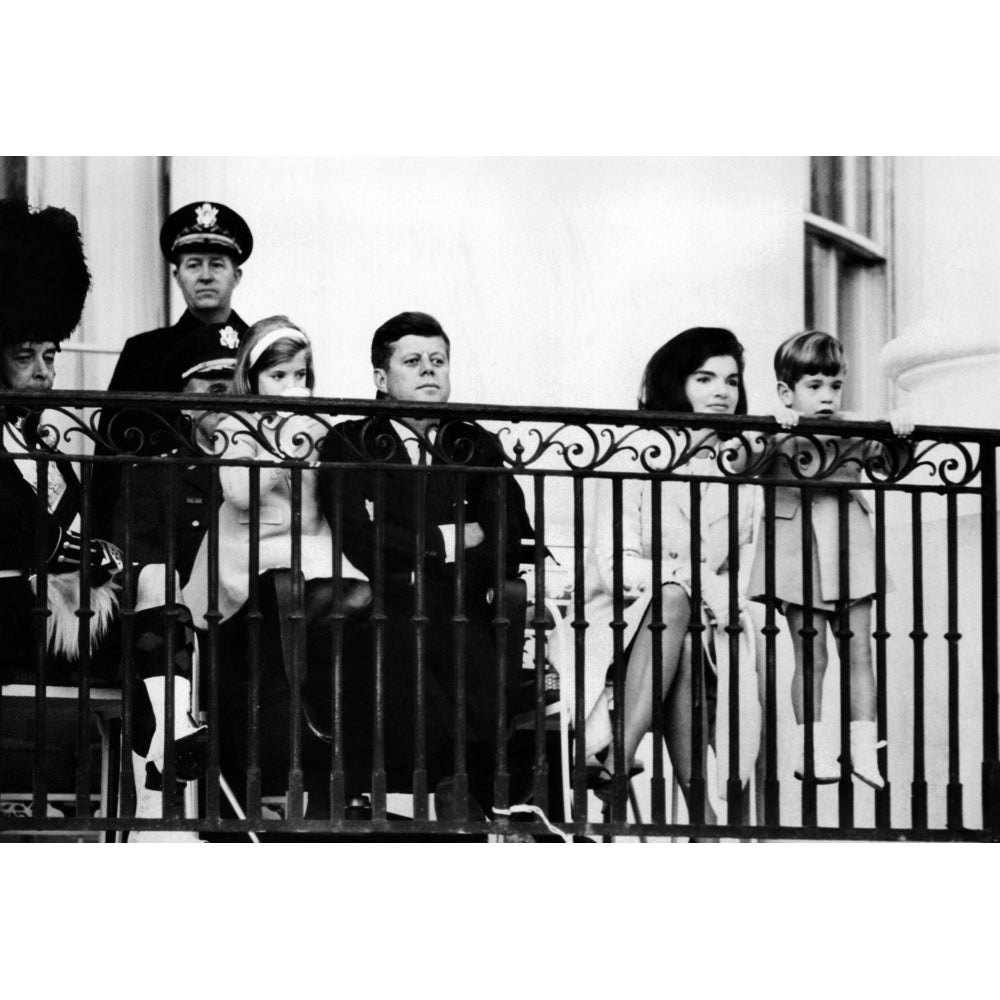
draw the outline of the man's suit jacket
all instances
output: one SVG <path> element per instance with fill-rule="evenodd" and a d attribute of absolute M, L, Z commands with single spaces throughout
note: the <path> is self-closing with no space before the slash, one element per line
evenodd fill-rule
<path fill-rule="evenodd" d="M 147 393 L 179 391 L 165 363 L 171 351 L 185 335 L 199 328 L 203 322 L 186 309 L 175 324 L 136 335 L 125 342 L 107 391 L 131 391 Z M 165 435 L 163 420 L 171 421 L 171 414 L 164 413 L 161 420 L 146 412 L 106 407 L 102 409 L 97 429 L 101 440 L 111 440 L 111 449 L 99 444 L 95 449 L 95 455 L 107 455 L 125 451 L 143 455 L 157 455 L 177 443 Z M 94 509 L 98 514 L 97 535 L 108 538 L 113 530 L 113 515 L 120 490 L 121 466 L 114 464 L 95 464 L 91 488 L 95 501 Z M 233 311 L 227 321 L 241 337 L 248 325 Z M 138 448 L 136 432 L 142 433 L 142 446 Z"/>
<path fill-rule="evenodd" d="M 335 425 L 320 450 L 321 462 L 378 462 L 384 466 L 384 536 L 383 559 L 387 599 L 401 584 L 409 584 L 418 562 L 415 532 L 420 482 L 426 482 L 425 530 L 420 547 L 429 601 L 438 601 L 450 607 L 454 586 L 454 563 L 446 561 L 444 536 L 439 526 L 454 525 L 459 476 L 452 473 L 416 473 L 396 429 L 388 419 L 377 416 Z M 479 523 L 486 537 L 482 544 L 465 550 L 467 615 L 485 614 L 487 591 L 496 584 L 497 538 L 501 522 L 507 527 L 504 549 L 505 577 L 517 576 L 521 537 L 533 536 L 522 491 L 514 478 L 507 478 L 505 507 L 501 512 L 496 497 L 496 476 L 485 473 L 465 474 L 465 523 Z M 343 549 L 348 558 L 374 582 L 377 573 L 374 541 L 377 472 L 373 469 L 347 472 L 343 477 Z M 494 437 L 479 426 L 461 421 L 444 422 L 430 450 L 430 467 L 503 467 L 502 450 Z M 328 520 L 333 524 L 333 471 L 325 467 L 320 473 L 320 505 Z"/>
<path fill-rule="evenodd" d="M 422 562 L 425 575 L 427 740 L 429 760 L 437 751 L 445 774 L 454 735 L 456 679 L 451 618 L 454 612 L 455 564 L 447 561 L 441 525 L 454 524 L 458 476 L 449 472 L 420 473 L 413 469 L 404 445 L 389 419 L 377 416 L 334 425 L 320 451 L 323 462 L 367 462 L 371 467 L 343 472 L 342 515 L 344 553 L 375 585 L 378 578 L 375 553 L 376 483 L 380 473 L 384 480 L 384 517 L 383 577 L 387 622 L 384 661 L 387 756 L 405 776 L 414 740 L 414 687 L 415 651 L 411 621 L 415 591 L 412 583 L 414 568 Z M 501 511 L 496 498 L 496 475 L 470 472 L 465 477 L 465 523 L 479 522 L 486 537 L 480 545 L 465 550 L 466 585 L 465 590 L 466 742 L 483 748 L 483 760 L 492 760 L 496 721 L 496 649 L 490 620 L 495 615 L 487 594 L 497 581 L 496 538 L 501 523 L 506 524 L 505 577 L 516 576 L 520 537 L 532 537 L 523 494 L 513 477 L 506 481 L 506 503 Z M 502 467 L 502 449 L 492 435 L 475 425 L 457 421 L 443 424 L 432 447 L 431 466 Z M 321 467 L 319 495 L 323 513 L 334 524 L 333 469 Z M 417 545 L 415 520 L 420 483 L 426 482 L 426 530 Z M 508 685 L 516 682 L 518 664 L 508 667 Z M 393 784 L 393 763 L 387 764 Z"/>

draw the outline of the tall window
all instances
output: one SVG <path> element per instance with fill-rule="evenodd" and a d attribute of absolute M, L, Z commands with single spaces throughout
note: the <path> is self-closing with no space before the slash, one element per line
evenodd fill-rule
<path fill-rule="evenodd" d="M 883 157 L 810 157 L 810 202 L 805 219 L 805 327 L 820 329 L 837 336 L 844 344 L 850 367 L 845 390 L 844 407 L 877 415 L 886 407 L 886 387 L 878 365 L 879 352 L 888 338 L 890 326 L 889 255 L 891 220 L 889 193 L 891 161 Z"/>
<path fill-rule="evenodd" d="M 20 197 L 25 197 L 26 193 L 27 169 L 27 157 L 9 156 L 0 156 L 0 198 L 13 196 Z"/>

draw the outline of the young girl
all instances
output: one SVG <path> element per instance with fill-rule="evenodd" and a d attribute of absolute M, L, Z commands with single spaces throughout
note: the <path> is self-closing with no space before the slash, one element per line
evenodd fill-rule
<path fill-rule="evenodd" d="M 327 427 L 310 416 L 251 412 L 224 418 L 216 425 L 215 440 L 219 457 L 243 460 L 245 464 L 218 468 L 224 499 L 219 511 L 219 567 L 218 606 L 224 623 L 242 608 L 249 597 L 250 463 L 288 458 L 314 460 Z M 243 336 L 230 389 L 233 394 L 310 396 L 315 382 L 310 341 L 306 334 L 285 316 L 273 316 L 255 323 Z M 259 573 L 292 566 L 292 522 L 291 469 L 269 467 L 259 470 Z M 316 471 L 304 470 L 301 476 L 301 569 L 306 580 L 330 577 L 332 569 L 332 543 L 329 525 L 319 509 Z M 197 628 L 208 627 L 204 615 L 209 606 L 208 581 L 208 534 L 198 553 L 184 596 Z M 342 556 L 345 606 L 349 609 L 356 603 L 366 604 L 370 592 L 364 575 Z"/>
<path fill-rule="evenodd" d="M 661 505 L 662 655 L 661 691 L 653 692 L 652 584 L 653 580 L 652 481 L 646 476 L 622 482 L 621 562 L 624 598 L 633 601 L 624 614 L 627 623 L 622 642 L 626 663 L 624 687 L 624 761 L 617 762 L 611 745 L 595 784 L 595 794 L 609 801 L 616 765 L 632 770 L 637 747 L 652 725 L 654 696 L 665 700 L 664 739 L 683 793 L 687 796 L 692 770 L 692 683 L 688 628 L 692 617 L 691 511 L 689 482 L 669 479 L 660 483 Z M 649 360 L 643 378 L 638 408 L 646 410 L 717 414 L 746 413 L 743 349 L 736 337 L 726 329 L 699 327 L 682 332 L 663 345 Z M 595 518 L 587 585 L 587 657 L 585 705 L 591 711 L 586 722 L 588 753 L 612 743 L 608 712 L 613 636 L 615 534 L 612 523 L 612 483 L 599 480 L 594 501 Z M 729 486 L 721 481 L 701 485 L 701 581 L 702 617 L 721 628 L 729 624 Z M 759 744 L 760 712 L 752 652 L 744 645 L 740 674 L 740 777 L 745 783 L 752 770 Z M 706 653 L 709 666 L 718 668 L 717 753 L 719 764 L 719 789 L 724 799 L 729 766 L 728 727 L 729 681 L 727 636 L 714 630 L 714 642 Z M 741 577 L 749 566 L 758 487 L 740 486 L 737 492 Z M 705 435 L 697 456 L 676 471 L 683 474 L 719 476 L 712 450 L 715 435 Z M 663 449 L 663 436 L 651 432 L 647 445 Z M 560 668 L 565 682 L 572 682 L 573 664 Z M 740 609 L 746 602 L 742 579 L 737 593 Z M 744 619 L 743 640 L 752 641 L 749 621 Z M 707 823 L 715 822 L 710 806 L 706 813 Z"/>
<path fill-rule="evenodd" d="M 827 663 L 826 639 L 827 625 L 834 629 L 841 611 L 839 491 L 832 489 L 804 489 L 794 486 L 775 487 L 774 593 L 766 593 L 763 534 L 755 554 L 749 590 L 753 600 L 774 600 L 787 617 L 795 656 L 792 699 L 802 747 L 794 775 L 804 778 L 805 711 L 804 706 L 804 603 L 801 503 L 811 500 L 812 534 L 811 611 L 817 635 L 813 642 L 813 687 L 814 723 L 821 720 L 823 682 Z M 885 785 L 877 763 L 875 685 L 870 650 L 872 600 L 875 595 L 874 536 L 869 517 L 870 507 L 863 491 L 848 491 L 849 577 L 847 588 L 847 621 L 850 632 L 850 698 L 851 766 L 856 777 L 878 790 Z M 841 342 L 825 332 L 809 331 L 794 335 L 779 346 L 774 361 L 778 396 L 785 409 L 775 417 L 786 430 L 795 426 L 800 418 L 828 420 L 860 419 L 840 410 L 846 366 Z M 774 458 L 764 474 L 797 481 L 793 468 L 799 468 L 801 477 L 851 448 L 851 455 L 827 481 L 831 483 L 859 482 L 863 463 L 885 452 L 884 446 L 873 442 L 859 447 L 853 438 L 818 437 L 818 447 L 801 436 L 785 435 L 775 440 Z M 814 745 L 814 771 L 817 782 L 828 783 L 840 780 L 840 770 L 834 750 L 818 741 Z M 890 418 L 893 431 L 904 438 L 914 429 L 909 417 L 900 412 Z"/>

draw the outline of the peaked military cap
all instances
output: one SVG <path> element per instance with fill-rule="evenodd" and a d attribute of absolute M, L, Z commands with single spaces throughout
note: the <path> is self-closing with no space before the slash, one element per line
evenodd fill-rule
<path fill-rule="evenodd" d="M 172 213 L 165 222 L 160 233 L 161 250 L 167 259 L 175 262 L 178 254 L 187 251 L 211 251 L 222 252 L 233 256 L 240 265 L 250 256 L 253 246 L 253 237 L 247 224 L 241 216 L 224 204 L 206 201 L 190 203 Z"/>
<path fill-rule="evenodd" d="M 214 323 L 204 325 L 184 336 L 167 356 L 166 364 L 172 380 L 182 389 L 187 379 L 197 376 L 205 378 L 224 372 L 231 374 L 234 370 L 241 337 L 234 327 L 227 323 Z"/>

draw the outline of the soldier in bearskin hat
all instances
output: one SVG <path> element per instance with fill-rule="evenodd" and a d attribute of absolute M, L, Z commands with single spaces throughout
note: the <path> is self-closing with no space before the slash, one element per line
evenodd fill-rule
<path fill-rule="evenodd" d="M 89 580 L 92 644 L 96 645 L 105 633 L 117 606 L 114 578 L 123 565 L 116 546 L 95 537 L 84 547 L 80 534 L 80 484 L 71 464 L 61 458 L 41 425 L 42 405 L 10 397 L 9 390 L 46 392 L 52 388 L 59 345 L 76 329 L 91 284 L 76 218 L 66 210 L 50 207 L 34 213 L 22 199 L 0 200 L 0 493 L 0 632 L 3 636 L 0 663 L 2 679 L 35 680 L 37 664 L 35 589 L 43 568 L 50 613 L 47 620 L 48 677 L 53 681 L 79 658 L 79 610 L 81 602 L 81 570 L 85 565 Z M 36 461 L 43 454 L 51 461 Z"/>
<path fill-rule="evenodd" d="M 133 336 L 126 341 L 107 390 L 111 391 L 164 392 L 175 391 L 165 361 L 181 339 L 205 324 L 219 323 L 231 327 L 240 338 L 248 326 L 232 308 L 231 298 L 242 277 L 242 266 L 253 250 L 253 237 L 247 224 L 239 214 L 220 202 L 203 201 L 190 203 L 170 214 L 160 232 L 160 248 L 172 267 L 173 276 L 185 300 L 186 309 L 175 324 Z M 99 453 L 131 452 L 150 456 L 162 451 L 171 419 L 167 413 L 160 420 L 146 412 L 105 408 L 97 428 L 110 447 L 97 449 Z M 111 531 L 110 519 L 120 490 L 120 466 L 105 463 L 94 470 L 95 510 L 102 511 L 100 526 Z"/>

